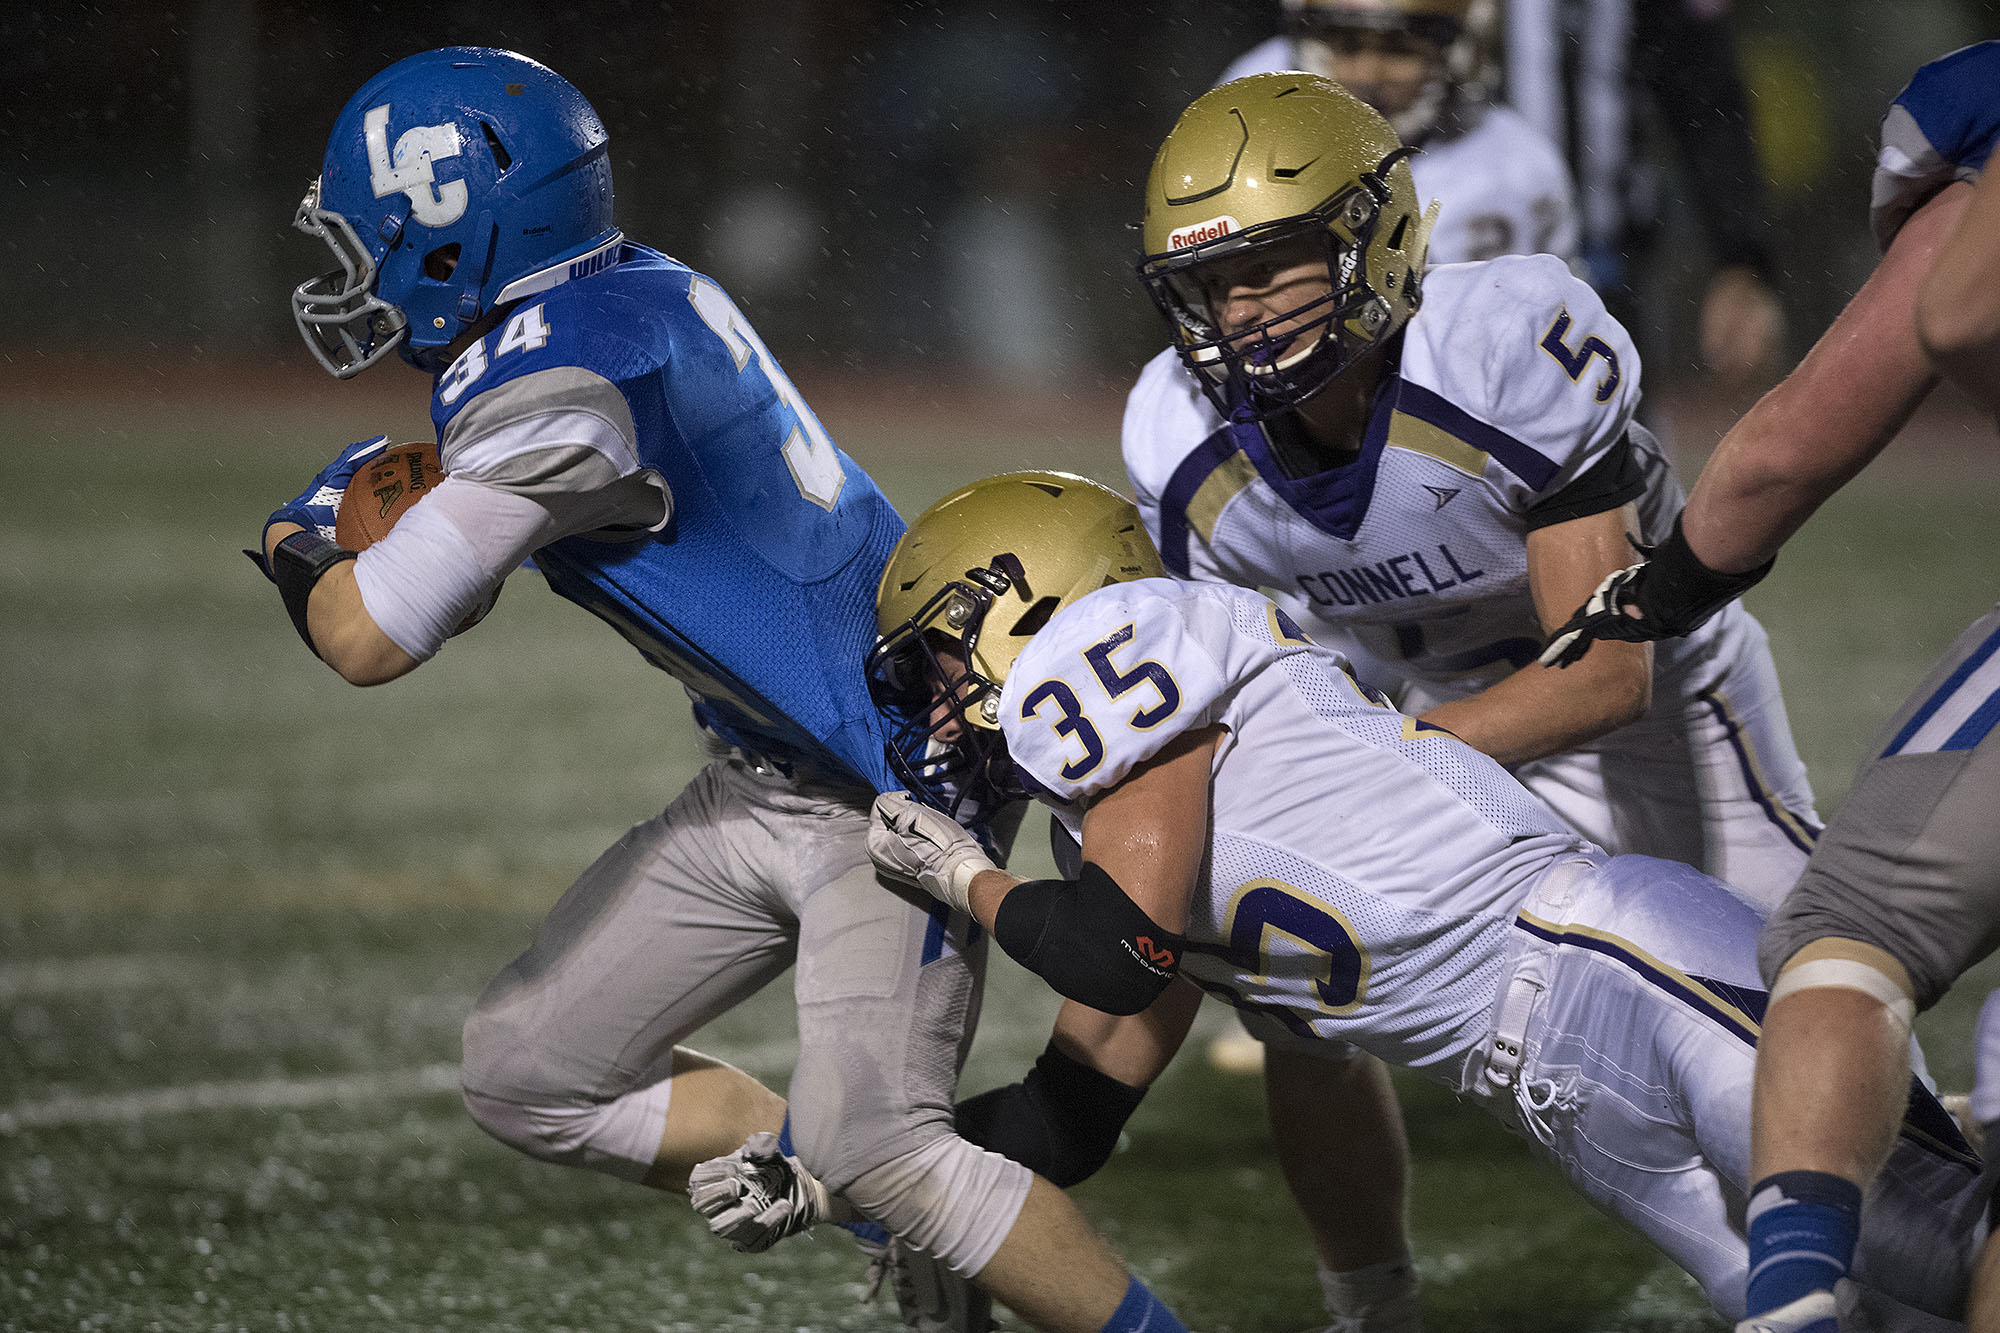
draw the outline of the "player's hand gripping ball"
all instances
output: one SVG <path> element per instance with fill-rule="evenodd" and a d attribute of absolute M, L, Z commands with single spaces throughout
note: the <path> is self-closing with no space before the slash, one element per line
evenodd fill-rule
<path fill-rule="evenodd" d="M 355 471 L 340 500 L 335 520 L 335 539 L 342 548 L 359 552 L 382 539 L 410 507 L 429 494 L 444 474 L 436 445 L 426 441 L 387 447 Z"/>
<path fill-rule="evenodd" d="M 340 547 L 358 552 L 383 539 L 410 508 L 432 492 L 445 475 L 436 445 L 430 442 L 415 442 L 386 448 L 355 471 L 340 500 L 335 520 L 335 539 Z M 454 628 L 453 635 L 465 632 L 484 618 L 498 600 L 499 584 Z"/>

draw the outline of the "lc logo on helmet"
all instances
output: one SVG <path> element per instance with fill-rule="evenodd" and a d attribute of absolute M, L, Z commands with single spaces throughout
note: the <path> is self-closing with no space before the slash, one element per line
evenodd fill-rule
<path fill-rule="evenodd" d="M 1233 216 L 1222 215 L 1170 232 L 1167 239 L 1169 249 L 1179 249 L 1222 238 L 1241 230 L 1241 225 Z"/>
<path fill-rule="evenodd" d="M 423 225 L 434 228 L 450 224 L 464 215 L 468 202 L 468 187 L 464 180 L 449 181 L 440 187 L 434 179 L 433 160 L 459 156 L 461 149 L 460 131 L 455 123 L 411 128 L 399 137 L 392 153 L 386 140 L 390 108 L 387 104 L 370 109 L 364 118 L 364 132 L 370 167 L 370 182 L 377 199 L 399 191 L 410 197 L 412 216 Z"/>

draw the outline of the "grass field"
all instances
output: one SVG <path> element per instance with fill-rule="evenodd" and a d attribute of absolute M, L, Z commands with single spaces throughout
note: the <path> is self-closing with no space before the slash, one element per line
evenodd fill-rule
<path fill-rule="evenodd" d="M 862 1260 L 842 1238 L 794 1242 L 765 1257 L 738 1257 L 707 1238 L 682 1205 L 626 1184 L 530 1162 L 482 1136 L 458 1106 L 453 1068 L 463 1012 L 574 873 L 628 824 L 659 809 L 698 763 L 681 696 L 610 633 L 521 576 L 486 625 L 415 676 L 380 691 L 352 691 L 303 652 L 270 590 L 235 551 L 331 448 L 376 427 L 307 410 L 261 418 L 177 398 L 174 408 L 12 410 L 0 437 L 0 989 L 0 1330 L 133 1329 L 740 1330 L 893 1328 L 893 1310 L 858 1306 Z M 1772 630 L 1799 738 L 1829 812 L 1868 740 L 1938 649 L 2000 589 L 2000 482 L 1992 471 L 1927 457 L 1881 466 L 1827 508 L 1751 601 Z M 1718 1328 L 1687 1280 L 1581 1203 L 1498 1127 L 1424 1083 L 1403 1082 L 1419 1178 L 1413 1209 L 1432 1329 L 1680 1330 Z M 1316 1323 L 1318 1290 L 1270 1153 L 1256 1083 L 1211 1072 L 1190 1050 L 1132 1121 L 1128 1147 L 1078 1197 L 1137 1268 L 1199 1329 L 1295 1331 Z M 954 428 L 948 438 L 857 417 L 835 430 L 908 512 L 969 477 L 1033 462 L 1117 476 L 1101 429 Z M 995 953 L 993 989 L 966 1083 L 974 1090 L 1016 1075 L 1041 1046 L 1055 1004 L 1041 986 Z M 701 1044 L 782 1085 L 792 1053 L 787 987 L 782 982 L 708 1032 Z M 1924 1022 L 1934 1067 L 1946 1085 L 1964 1087 L 1977 976 Z"/>

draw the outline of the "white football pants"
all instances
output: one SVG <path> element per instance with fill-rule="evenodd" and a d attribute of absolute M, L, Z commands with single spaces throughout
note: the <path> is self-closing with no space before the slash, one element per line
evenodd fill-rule
<path fill-rule="evenodd" d="M 951 1117 L 955 1082 L 976 1021 L 985 954 L 984 936 L 969 944 L 970 920 L 929 910 L 878 881 L 864 844 L 871 793 L 795 782 L 738 754 L 712 761 L 664 813 L 633 828 L 578 879 L 543 920 L 530 947 L 492 981 L 465 1024 L 462 1078 L 467 1106 L 484 1129 L 530 1155 L 638 1180 L 654 1162 L 665 1121 L 674 1046 L 795 964 L 800 1056 L 789 1088 L 791 1140 L 805 1166 L 860 1210 L 964 1274 L 984 1268 L 1019 1214 L 1032 1177 L 1026 1168 L 957 1138 Z"/>
<path fill-rule="evenodd" d="M 1643 856 L 1565 861 L 1544 877 L 1519 913 L 1499 1015 L 1513 986 L 1533 992 L 1520 1067 L 1506 1084 L 1495 1084 L 1490 1060 L 1476 1054 L 1467 1068 L 1467 1089 L 1532 1140 L 1594 1204 L 1642 1231 L 1699 1281 L 1720 1315 L 1741 1319 L 1748 1268 L 1744 1214 L 1748 1185 L 1754 1044 L 1764 999 L 1754 949 L 1764 914 L 1745 898 L 1685 865 Z M 1985 1197 L 1977 1160 L 1928 1096 L 1913 1112 L 1885 1170 L 1866 1199 L 1854 1276 L 1881 1328 L 1929 1326 L 1897 1315 L 1897 1302 L 1948 1316 L 1962 1303 Z"/>

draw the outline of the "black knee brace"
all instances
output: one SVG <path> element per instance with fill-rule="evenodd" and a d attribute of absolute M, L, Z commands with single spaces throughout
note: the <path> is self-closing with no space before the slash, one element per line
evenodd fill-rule
<path fill-rule="evenodd" d="M 1127 1085 L 1063 1054 L 1051 1043 L 1023 1081 L 986 1092 L 957 1104 L 956 1123 L 959 1134 L 974 1144 L 1009 1157 L 1065 1189 L 1088 1178 L 1112 1155 L 1123 1127 L 1147 1090 Z"/>

